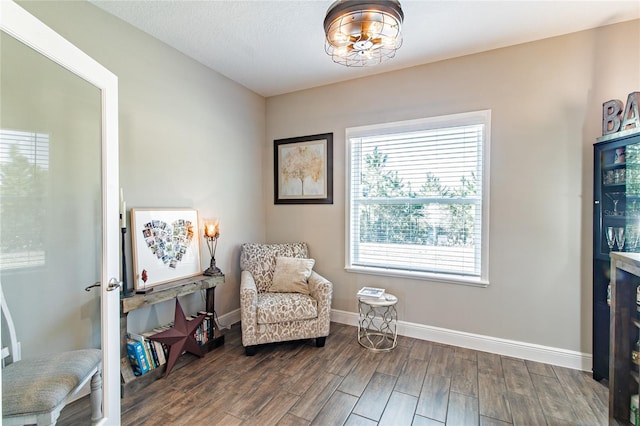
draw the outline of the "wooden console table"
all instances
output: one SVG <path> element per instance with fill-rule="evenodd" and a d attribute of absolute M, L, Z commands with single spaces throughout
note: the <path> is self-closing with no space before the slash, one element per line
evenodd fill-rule
<path fill-rule="evenodd" d="M 634 342 L 639 339 L 640 322 L 637 317 L 636 293 L 637 287 L 640 283 L 640 253 L 610 252 L 611 268 L 610 274 L 611 288 L 609 380 L 609 424 L 619 424 L 618 421 L 629 421 L 631 395 L 639 392 L 639 375 L 632 367 L 631 355 Z"/>
<path fill-rule="evenodd" d="M 180 296 L 188 295 L 205 289 L 206 293 L 205 311 L 214 313 L 215 289 L 217 285 L 224 283 L 224 276 L 208 276 L 200 275 L 193 277 L 156 286 L 153 291 L 147 294 L 136 294 L 130 297 L 121 299 L 120 329 L 121 333 L 121 357 L 128 359 L 126 346 L 127 322 L 127 316 L 132 311 L 159 303 L 172 300 Z M 159 368 L 153 370 L 126 383 L 122 383 L 121 394 L 123 398 L 126 393 L 133 393 L 161 377 L 167 365 L 163 365 Z M 204 353 L 222 345 L 224 341 L 224 336 L 218 328 L 218 324 L 214 320 L 214 337 L 201 347 Z M 177 369 L 198 357 L 185 353 L 179 358 L 172 371 Z"/>

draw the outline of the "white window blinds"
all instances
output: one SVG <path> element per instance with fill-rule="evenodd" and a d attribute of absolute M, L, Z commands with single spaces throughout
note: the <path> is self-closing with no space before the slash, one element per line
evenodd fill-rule
<path fill-rule="evenodd" d="M 459 116 L 440 117 L 436 120 L 425 120 L 391 124 L 380 128 L 352 129 L 348 131 L 350 166 L 348 266 L 365 268 L 455 275 L 480 279 L 484 277 L 483 264 L 483 219 L 484 152 L 488 123 L 487 114 L 465 115 L 462 121 Z"/>
<path fill-rule="evenodd" d="M 45 247 L 43 227 L 46 215 L 46 193 L 48 181 L 49 159 L 49 138 L 47 134 L 0 129 L 0 270 L 5 270 L 45 265 Z"/>

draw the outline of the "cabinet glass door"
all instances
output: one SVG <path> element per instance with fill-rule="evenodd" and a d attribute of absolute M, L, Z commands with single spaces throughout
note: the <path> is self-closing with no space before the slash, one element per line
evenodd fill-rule
<path fill-rule="evenodd" d="M 600 152 L 600 194 L 598 198 L 600 203 L 600 229 L 598 234 L 597 255 L 607 258 L 610 251 L 640 252 L 640 142 L 634 137 L 634 142 L 626 145 L 613 144 L 609 147 L 604 147 Z"/>

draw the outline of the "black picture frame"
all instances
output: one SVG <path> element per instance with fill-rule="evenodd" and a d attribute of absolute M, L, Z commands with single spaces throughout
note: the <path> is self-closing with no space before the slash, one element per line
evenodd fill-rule
<path fill-rule="evenodd" d="M 274 140 L 274 204 L 333 204 L 333 132 L 313 135 Z"/>

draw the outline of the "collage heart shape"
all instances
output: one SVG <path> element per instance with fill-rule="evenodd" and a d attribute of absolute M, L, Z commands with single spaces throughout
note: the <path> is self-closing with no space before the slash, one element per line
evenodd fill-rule
<path fill-rule="evenodd" d="M 142 232 L 143 236 L 148 248 L 155 256 L 159 261 L 171 268 L 177 268 L 178 264 L 184 257 L 187 253 L 194 235 L 192 222 L 184 219 L 178 219 L 170 223 L 159 220 L 152 220 L 144 225 Z"/>

